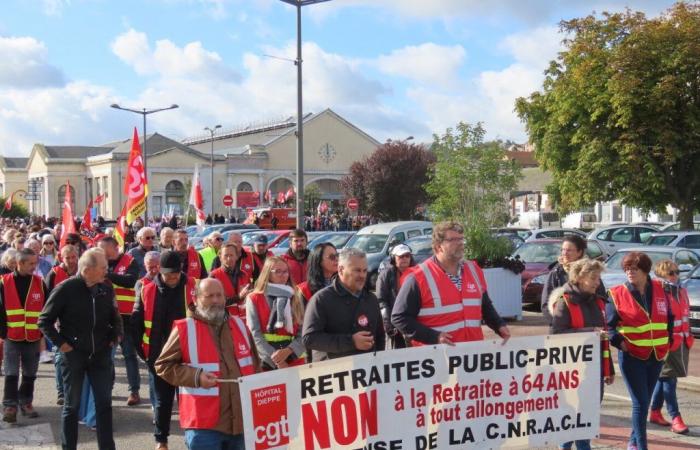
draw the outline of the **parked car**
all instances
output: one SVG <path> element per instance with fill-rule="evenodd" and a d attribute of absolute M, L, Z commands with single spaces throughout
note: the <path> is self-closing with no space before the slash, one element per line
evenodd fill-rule
<path fill-rule="evenodd" d="M 534 228 L 553 227 L 561 227 L 560 216 L 555 212 L 531 211 L 527 211 L 519 214 L 512 219 L 508 224 L 517 227 Z"/>
<path fill-rule="evenodd" d="M 420 237 L 415 237 L 404 242 L 404 244 L 411 248 L 412 254 L 414 259 L 417 264 L 424 261 L 433 255 L 432 240 L 432 236 L 418 236 Z M 390 263 L 391 256 L 387 256 L 380 264 L 379 268 L 379 272 L 383 271 Z"/>
<path fill-rule="evenodd" d="M 567 215 L 562 221 L 562 227 L 568 228 L 572 228 L 591 231 L 594 227 L 597 222 L 597 217 L 595 213 L 589 212 L 574 212 Z"/>
<path fill-rule="evenodd" d="M 677 231 L 681 230 L 680 222 L 676 222 L 674 223 L 668 224 L 658 230 L 661 232 L 672 231 Z M 694 230 L 699 231 L 700 231 L 700 222 L 693 222 L 693 226 Z"/>
<path fill-rule="evenodd" d="M 254 225 L 244 224 L 217 224 L 205 226 L 201 231 L 194 234 L 190 236 L 189 240 L 189 244 L 197 248 L 202 247 L 202 242 L 205 237 L 212 233 L 216 231 L 223 233 L 227 231 L 235 230 L 254 229 L 258 229 L 258 227 Z"/>
<path fill-rule="evenodd" d="M 646 245 L 654 245 L 678 247 L 696 249 L 700 249 L 700 232 L 694 231 L 677 231 L 673 232 L 669 231 L 669 232 L 656 233 L 652 235 Z"/>
<path fill-rule="evenodd" d="M 526 242 L 531 241 L 538 239 L 555 238 L 562 238 L 569 235 L 576 235 L 586 240 L 587 235 L 588 234 L 580 230 L 567 228 L 542 228 L 540 229 L 535 229 L 531 230 L 531 234 L 525 239 Z"/>
<path fill-rule="evenodd" d="M 525 265 L 525 270 L 521 273 L 522 293 L 523 303 L 528 304 L 539 304 L 541 300 L 541 293 L 547 278 L 547 274 L 556 263 L 561 252 L 562 239 L 541 239 L 525 243 L 513 252 L 512 257 L 518 257 Z M 586 252 L 587 256 L 594 259 L 605 259 L 606 255 L 602 248 L 595 242 L 587 241 L 588 247 Z"/>
<path fill-rule="evenodd" d="M 687 289 L 690 305 L 690 315 L 689 319 L 691 331 L 695 336 L 700 336 L 700 265 L 697 265 L 690 271 L 685 279 L 681 280 L 680 284 Z"/>
<path fill-rule="evenodd" d="M 268 249 L 276 256 L 280 256 L 286 253 L 289 249 L 289 234 L 282 239 L 273 247 Z M 315 231 L 310 232 L 306 231 L 307 239 L 309 242 L 319 235 L 323 234 L 323 232 L 319 232 Z"/>
<path fill-rule="evenodd" d="M 308 249 L 311 250 L 321 243 L 330 243 L 334 245 L 337 249 L 342 249 L 345 245 L 356 233 L 355 231 L 327 231 L 320 234 L 312 239 L 309 239 L 308 245 Z"/>
<path fill-rule="evenodd" d="M 670 259 L 677 264 L 681 273 L 681 278 L 685 279 L 695 265 L 700 264 L 700 254 L 693 250 L 678 247 L 658 246 L 640 246 L 638 247 L 631 247 L 619 250 L 609 257 L 606 261 L 606 270 L 602 273 L 601 278 L 607 288 L 624 283 L 626 280 L 626 276 L 621 266 L 622 259 L 630 252 L 635 251 L 642 252 L 649 256 L 653 264 L 663 259 Z M 653 271 L 649 274 L 655 278 Z"/>
<path fill-rule="evenodd" d="M 288 237 L 291 231 L 290 229 L 282 230 L 272 230 L 267 229 L 263 230 L 256 230 L 255 232 L 247 233 L 243 236 L 243 246 L 248 249 L 253 245 L 256 238 L 261 235 L 267 237 L 268 241 L 268 248 L 274 248 L 279 242 Z"/>
<path fill-rule="evenodd" d="M 364 251 L 367 255 L 368 269 L 368 287 L 374 290 L 378 273 L 379 264 L 388 255 L 391 248 L 413 237 L 424 235 L 431 235 L 433 226 L 432 222 L 424 221 L 400 221 L 371 225 L 363 228 L 346 243 L 345 247 L 354 247 Z"/>
<path fill-rule="evenodd" d="M 523 241 L 529 237 L 532 233 L 532 230 L 530 228 L 510 227 L 504 228 L 491 228 L 491 232 L 496 235 L 507 234 L 512 234 L 517 236 L 523 239 Z"/>
<path fill-rule="evenodd" d="M 594 230 L 588 236 L 588 240 L 596 241 L 604 250 L 605 253 L 612 254 L 619 249 L 628 247 L 637 246 L 646 243 L 653 233 L 657 233 L 658 229 L 648 226 L 624 224 L 620 224 Z"/>

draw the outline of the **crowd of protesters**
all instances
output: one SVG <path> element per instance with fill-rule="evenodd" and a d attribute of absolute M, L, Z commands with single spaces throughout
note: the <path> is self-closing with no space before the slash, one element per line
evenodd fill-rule
<path fill-rule="evenodd" d="M 127 230 L 127 243 L 122 249 L 108 226 L 89 235 L 61 234 L 61 225 L 50 219 L 0 221 L 0 336 L 4 341 L 4 372 L 3 421 L 17 423 L 18 414 L 31 419 L 41 415 L 33 406 L 34 384 L 40 362 L 54 362 L 56 373 L 56 402 L 63 406 L 61 436 L 63 448 L 76 449 L 79 419 L 96 429 L 99 449 L 114 449 L 112 407 L 115 352 L 120 347 L 128 378 L 127 406 L 142 404 L 139 356 L 146 364 L 156 449 L 167 449 L 175 394 L 179 395 L 181 424 L 189 448 L 244 448 L 238 384 L 217 384 L 217 379 L 235 378 L 261 371 L 280 370 L 308 362 L 411 346 L 458 343 L 483 339 L 483 322 L 506 342 L 511 332 L 492 304 L 483 272 L 475 262 L 464 259 L 464 229 L 455 222 L 436 223 L 432 235 L 433 257 L 416 265 L 410 247 L 402 244 L 391 249 L 389 266 L 380 274 L 376 294 L 367 289 L 367 257 L 361 250 L 324 243 L 309 251 L 305 229 L 291 231 L 289 251 L 278 258 L 269 253 L 264 235 L 256 239 L 250 248 L 244 248 L 240 234 L 233 233 L 225 243 L 221 234 L 213 233 L 204 249 L 196 252 L 177 218 L 150 221 L 147 227 L 138 219 Z M 646 450 L 646 417 L 651 405 L 651 422 L 671 426 L 673 432 L 687 433 L 676 400 L 676 379 L 687 374 L 688 350 L 694 344 L 688 328 L 688 295 L 678 284 L 678 268 L 670 260 L 656 263 L 656 279 L 650 279 L 651 262 L 645 254 L 631 251 L 622 263 L 629 281 L 606 292 L 599 281 L 604 265 L 584 258 L 585 240 L 567 237 L 559 264 L 551 271 L 545 301 L 552 334 L 601 330 L 601 389 L 615 380 L 609 345 L 619 350 L 620 370 L 633 400 L 630 448 Z M 307 227 L 354 228 L 373 222 L 371 217 L 325 216 L 307 219 Z M 668 423 L 660 413 L 665 401 L 672 421 Z M 589 441 L 575 441 L 577 449 L 590 448 Z M 560 448 L 570 449 L 575 442 L 566 442 Z"/>

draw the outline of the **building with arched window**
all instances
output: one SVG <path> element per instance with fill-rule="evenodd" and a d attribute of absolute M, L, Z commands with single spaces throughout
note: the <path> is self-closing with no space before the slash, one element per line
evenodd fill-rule
<path fill-rule="evenodd" d="M 269 191 L 272 197 L 296 189 L 296 124 L 294 118 L 275 122 L 253 124 L 222 131 L 214 136 L 213 184 L 211 174 L 211 135 L 196 136 L 180 142 L 156 133 L 139 138 L 146 149 L 149 189 L 149 217 L 184 213 L 189 199 L 194 167 L 198 164 L 206 212 L 226 214 L 222 199 L 226 194 L 234 197 L 234 207 L 248 207 L 267 202 L 265 194 Z M 64 198 L 59 196 L 60 188 L 69 180 L 73 190 L 74 214 L 79 217 L 90 200 L 104 194 L 105 201 L 96 206 L 99 214 L 108 219 L 118 217 L 125 200 L 123 191 L 131 139 L 94 146 L 55 146 L 35 144 L 24 166 L 23 187 L 34 186 L 35 199 L 28 202 L 30 211 L 37 215 L 59 216 Z M 347 174 L 352 163 L 372 153 L 380 143 L 332 111 L 328 109 L 318 114 L 309 114 L 304 119 L 304 184 L 317 199 L 341 201 L 340 179 Z M 213 188 L 214 205 L 209 204 Z"/>

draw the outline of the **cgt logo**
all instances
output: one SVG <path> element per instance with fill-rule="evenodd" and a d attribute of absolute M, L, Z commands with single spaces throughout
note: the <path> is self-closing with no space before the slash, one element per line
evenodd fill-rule
<path fill-rule="evenodd" d="M 283 383 L 278 385 L 268 386 L 251 391 L 251 401 L 253 408 L 253 427 L 255 443 L 255 450 L 264 450 L 289 444 L 290 434 L 287 411 L 286 387 Z"/>

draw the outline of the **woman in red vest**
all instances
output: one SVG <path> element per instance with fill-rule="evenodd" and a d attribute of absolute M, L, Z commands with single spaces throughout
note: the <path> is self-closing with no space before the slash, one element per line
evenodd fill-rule
<path fill-rule="evenodd" d="M 303 301 L 293 285 L 289 275 L 289 267 L 283 258 L 276 257 L 268 257 L 257 281 L 253 292 L 248 295 L 246 302 L 246 323 L 252 334 L 264 370 L 271 370 L 304 364 L 304 358 L 305 348 L 302 342 L 301 333 L 304 314 Z"/>
<path fill-rule="evenodd" d="M 629 252 L 622 260 L 622 267 L 626 274 L 627 280 L 624 284 L 612 287 L 609 291 L 610 299 L 606 312 L 608 332 L 611 344 L 619 349 L 618 363 L 632 401 L 632 430 L 627 449 L 636 450 L 647 450 L 646 419 L 653 391 L 660 374 L 669 346 L 669 336 L 673 323 L 673 319 L 665 291 L 660 281 L 651 279 L 649 275 L 652 264 L 650 257 L 641 252 Z"/>
<path fill-rule="evenodd" d="M 604 269 L 604 265 L 598 261 L 585 258 L 571 263 L 568 268 L 568 282 L 551 292 L 547 305 L 552 321 L 550 330 L 552 334 L 598 331 L 605 330 L 605 299 L 596 294 L 600 284 L 600 274 Z M 604 383 L 610 385 L 614 380 L 614 371 L 607 336 L 604 332 L 601 336 L 601 401 Z M 575 441 L 577 450 L 591 449 L 590 439 Z M 565 442 L 558 447 L 561 449 L 571 449 L 574 442 Z"/>
<path fill-rule="evenodd" d="M 336 247 L 331 243 L 327 242 L 317 245 L 311 252 L 308 259 L 308 269 L 306 281 L 298 284 L 297 287 L 303 296 L 304 306 L 308 303 L 313 295 L 318 291 L 330 285 L 334 276 L 338 273 L 338 253 Z"/>
<path fill-rule="evenodd" d="M 679 286 L 679 267 L 672 261 L 667 259 L 657 262 L 654 271 L 657 276 L 662 282 L 668 297 L 674 319 L 672 340 L 670 346 L 669 352 L 654 390 L 652 397 L 649 421 L 664 426 L 671 426 L 671 432 L 688 435 L 689 431 L 680 414 L 676 394 L 677 377 L 686 377 L 688 373 L 689 353 L 694 341 L 689 324 L 689 299 L 686 289 Z M 672 420 L 672 424 L 665 420 L 661 412 L 664 400 Z"/>

